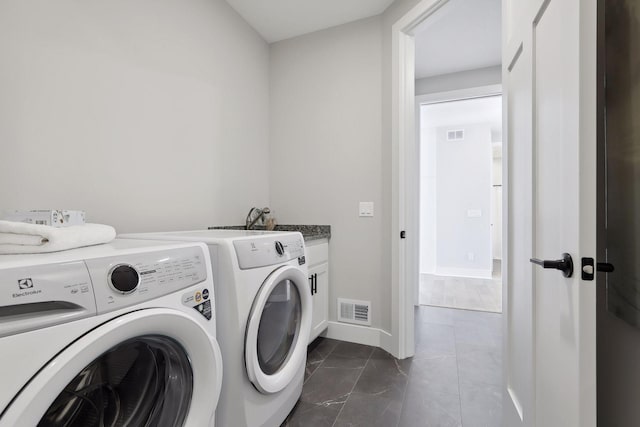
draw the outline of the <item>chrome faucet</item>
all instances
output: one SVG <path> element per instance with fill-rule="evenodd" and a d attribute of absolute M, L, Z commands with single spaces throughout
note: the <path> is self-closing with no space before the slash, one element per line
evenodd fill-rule
<path fill-rule="evenodd" d="M 250 230 L 254 227 L 256 223 L 266 215 L 270 213 L 270 209 L 267 207 L 261 208 L 253 207 L 249 212 L 246 218 L 246 222 L 245 227 L 246 230 Z M 255 215 L 255 217 L 252 216 Z"/>

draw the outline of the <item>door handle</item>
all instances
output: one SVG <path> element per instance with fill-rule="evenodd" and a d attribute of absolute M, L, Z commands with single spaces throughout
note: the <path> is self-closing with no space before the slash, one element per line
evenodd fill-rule
<path fill-rule="evenodd" d="M 542 260 L 535 258 L 531 258 L 530 262 L 541 266 L 547 269 L 556 269 L 562 271 L 564 277 L 568 278 L 572 276 L 574 267 L 572 257 L 567 253 L 562 253 L 562 259 L 558 260 Z"/>

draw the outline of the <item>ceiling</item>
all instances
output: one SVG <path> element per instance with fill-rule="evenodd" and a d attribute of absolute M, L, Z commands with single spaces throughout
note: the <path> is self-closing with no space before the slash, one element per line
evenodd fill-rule
<path fill-rule="evenodd" d="M 501 0 L 450 0 L 419 27 L 416 36 L 416 79 L 499 65 L 501 61 Z M 267 42 L 271 43 L 376 15 L 381 13 L 395 0 L 226 0 Z"/>
<path fill-rule="evenodd" d="M 266 41 L 270 43 L 331 27 L 380 14 L 391 4 L 394 0 L 226 0 Z"/>
<path fill-rule="evenodd" d="M 501 64 L 501 0 L 451 0 L 425 21 L 418 29 L 415 40 L 416 50 L 416 79 L 498 65 Z"/>

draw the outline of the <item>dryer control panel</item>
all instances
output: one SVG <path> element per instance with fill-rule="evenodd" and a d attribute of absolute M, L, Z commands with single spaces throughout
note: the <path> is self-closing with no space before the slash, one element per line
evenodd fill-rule
<path fill-rule="evenodd" d="M 90 259 L 85 261 L 90 274 L 93 280 L 98 315 L 104 313 L 159 297 L 202 282 L 207 278 L 205 255 L 200 247 L 195 246 L 186 248 L 172 249 L 106 258 Z"/>
<path fill-rule="evenodd" d="M 280 235 L 272 237 L 267 237 L 263 236 L 251 239 L 243 239 L 233 241 L 240 269 L 248 269 L 261 267 L 284 263 L 293 259 L 303 259 L 304 255 L 304 242 L 300 233 L 292 233 L 289 235 Z"/>

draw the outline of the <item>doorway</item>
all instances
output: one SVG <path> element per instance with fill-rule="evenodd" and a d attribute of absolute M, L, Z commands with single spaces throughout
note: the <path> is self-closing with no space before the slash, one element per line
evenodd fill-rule
<path fill-rule="evenodd" d="M 393 26 L 392 50 L 394 65 L 392 77 L 393 120 L 392 124 L 393 150 L 392 225 L 394 234 L 406 230 L 407 241 L 392 240 L 393 265 L 393 335 L 397 333 L 399 358 L 413 356 L 412 370 L 429 381 L 422 383 L 408 381 L 417 396 L 425 396 L 430 406 L 416 404 L 410 408 L 422 424 L 439 425 L 484 425 L 499 426 L 502 412 L 502 314 L 496 313 L 417 305 L 420 270 L 420 169 L 421 146 L 417 137 L 420 120 L 416 120 L 422 104 L 444 104 L 451 101 L 478 99 L 501 93 L 501 4 L 499 0 L 485 1 L 460 0 L 434 1 L 424 0 Z M 432 72 L 422 76 L 419 70 L 421 34 L 435 50 L 426 55 L 427 63 L 438 67 Z M 470 213 L 469 220 L 490 220 L 490 203 L 478 214 L 476 205 L 462 208 L 465 218 Z M 468 123 L 448 123 L 443 131 L 445 142 L 448 131 L 453 131 L 452 139 L 456 139 L 460 130 L 465 138 Z M 486 59 L 486 55 L 475 55 L 490 45 L 496 48 L 495 58 L 482 63 L 476 61 Z M 488 235 L 484 251 L 491 254 L 490 225 L 488 221 L 485 231 Z M 489 131 L 486 160 L 490 163 L 492 152 L 491 136 Z M 474 34 L 487 35 L 496 30 L 493 44 Z M 484 270 L 490 275 L 492 268 L 489 254 Z M 485 188 L 490 198 L 491 190 L 490 171 Z M 435 420 L 440 408 L 447 414 Z M 493 19 L 484 15 L 490 11 L 494 14 Z M 461 157 L 452 156 L 454 164 Z M 473 52 L 464 53 L 470 45 Z M 484 40 L 479 46 L 472 42 Z M 479 251 L 474 249 L 474 261 Z M 439 393 L 429 394 L 435 388 Z"/>
<path fill-rule="evenodd" d="M 461 54 L 457 48 L 473 40 L 480 40 L 469 32 L 472 27 L 479 34 L 490 28 L 498 32 L 497 50 L 501 52 L 501 4 L 499 0 L 483 0 L 479 2 L 460 0 L 422 0 L 392 26 L 391 59 L 392 63 L 391 86 L 392 119 L 391 123 L 392 155 L 391 219 L 392 331 L 391 339 L 386 347 L 395 357 L 404 358 L 412 356 L 416 350 L 414 308 L 418 300 L 419 260 L 419 238 L 402 240 L 407 232 L 419 237 L 420 230 L 419 211 L 419 145 L 416 138 L 416 96 L 428 98 L 435 94 L 452 99 L 470 98 L 487 95 L 485 89 L 490 86 L 498 87 L 497 93 L 501 92 L 500 82 L 503 72 L 502 66 L 492 67 L 486 63 L 475 69 L 466 62 L 469 58 L 477 60 L 476 54 Z M 426 43 L 444 55 L 459 61 L 460 68 L 443 73 L 441 68 L 430 76 L 421 76 L 416 73 L 419 55 L 415 52 L 420 33 L 427 33 L 439 25 L 446 35 L 425 37 Z M 466 12 L 473 11 L 473 16 L 465 22 L 470 25 L 454 26 L 446 18 L 456 10 Z M 507 162 L 503 163 L 503 212 L 506 212 L 506 197 L 508 186 Z M 426 64 L 441 67 L 447 61 L 433 61 L 434 55 L 426 55 Z M 482 15 L 491 9 L 495 12 L 494 22 Z M 508 259 L 502 261 L 501 270 L 506 272 Z M 508 229 L 507 218 L 503 216 L 503 230 Z M 503 248 L 507 237 L 502 233 Z M 493 7 L 487 7 L 492 1 Z"/>
<path fill-rule="evenodd" d="M 435 95 L 426 100 L 417 99 L 418 142 L 420 149 L 419 183 L 420 191 L 419 219 L 420 223 L 418 304 L 423 305 L 500 313 L 502 309 L 502 287 L 501 274 L 502 240 L 502 100 L 498 87 L 485 88 L 487 95 L 470 98 L 452 99 Z"/>

